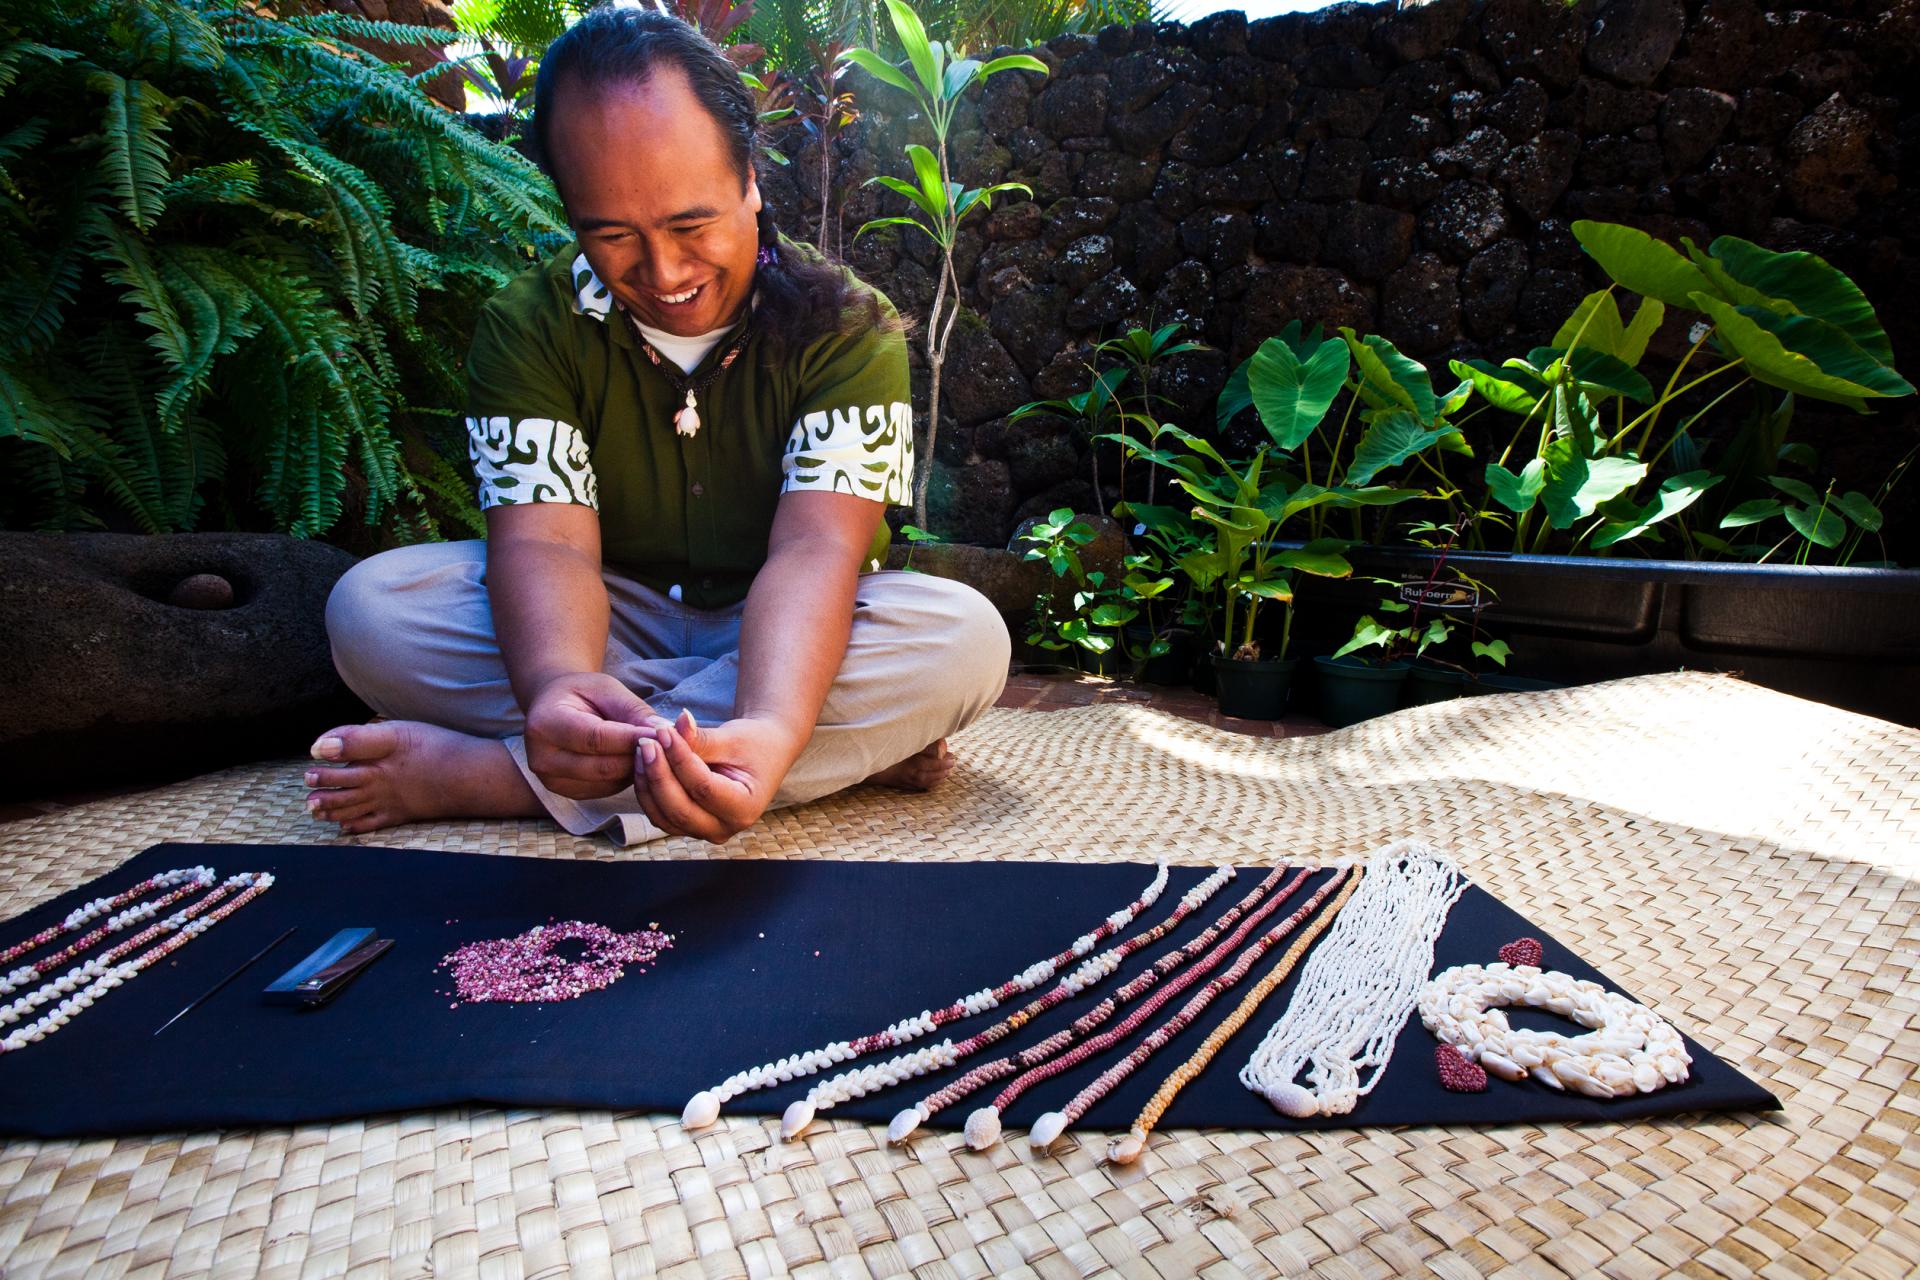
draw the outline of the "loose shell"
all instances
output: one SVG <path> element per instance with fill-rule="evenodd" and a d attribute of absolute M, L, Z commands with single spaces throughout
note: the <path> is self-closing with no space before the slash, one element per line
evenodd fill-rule
<path fill-rule="evenodd" d="M 1002 1130 L 1001 1120 L 997 1109 L 990 1106 L 978 1109 L 969 1115 L 963 1130 L 965 1140 L 970 1149 L 977 1151 L 985 1150 L 998 1141 Z"/>
<path fill-rule="evenodd" d="M 703 1090 L 693 1096 L 685 1106 L 681 1119 L 683 1128 L 690 1129 L 704 1128 L 717 1120 L 721 1104 L 719 1099 L 711 1092 Z"/>
<path fill-rule="evenodd" d="M 1063 1112 L 1046 1112 L 1034 1122 L 1029 1134 L 1030 1145 L 1037 1150 L 1044 1150 L 1060 1137 L 1068 1125 L 1069 1119 Z"/>
<path fill-rule="evenodd" d="M 898 1113 L 889 1124 L 888 1133 L 888 1141 L 893 1144 L 902 1143 L 916 1131 L 923 1119 L 918 1108 L 909 1108 Z"/>
<path fill-rule="evenodd" d="M 1115 1140 L 1109 1146 L 1108 1157 L 1109 1161 L 1116 1164 L 1132 1164 L 1140 1157 L 1144 1150 L 1146 1142 L 1146 1135 L 1135 1129 Z"/>
<path fill-rule="evenodd" d="M 781 1123 L 781 1139 L 789 1141 L 799 1136 L 812 1124 L 816 1114 L 816 1108 L 812 1102 L 803 1098 L 792 1103 L 784 1112 Z"/>

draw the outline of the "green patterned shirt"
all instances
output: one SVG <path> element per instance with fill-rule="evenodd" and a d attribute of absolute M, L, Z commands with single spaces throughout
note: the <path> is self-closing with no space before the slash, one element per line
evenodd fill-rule
<path fill-rule="evenodd" d="M 576 245 L 507 284 L 481 312 L 468 360 L 467 424 L 481 507 L 541 501 L 580 504 L 599 511 L 604 562 L 611 568 L 697 608 L 721 608 L 742 601 L 765 558 L 779 496 L 790 491 L 840 491 L 891 504 L 910 501 L 914 438 L 904 335 L 870 330 L 818 339 L 770 370 L 762 365 L 762 334 L 756 330 L 738 359 L 699 395 L 700 429 L 690 437 L 675 433 L 673 415 L 682 405 L 664 374 L 652 365 Z M 716 365 L 735 336 L 732 329 L 688 377 L 696 383 Z M 883 558 L 888 536 L 883 524 L 868 560 Z M 782 237 L 782 253 L 814 252 Z"/>

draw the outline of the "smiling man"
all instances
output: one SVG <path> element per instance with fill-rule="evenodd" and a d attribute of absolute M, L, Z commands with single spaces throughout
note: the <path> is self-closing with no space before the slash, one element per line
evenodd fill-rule
<path fill-rule="evenodd" d="M 308 809 L 352 834 L 428 817 L 550 815 L 572 833 L 605 832 L 624 845 L 675 833 L 723 842 L 766 812 L 867 781 L 924 790 L 952 768 L 944 740 L 992 705 L 1004 685 L 1011 642 L 995 610 L 969 587 L 923 575 L 872 571 L 886 544 L 885 506 L 911 494 L 913 436 L 905 337 L 892 305 L 838 264 L 775 233 L 753 175 L 756 109 L 733 66 L 689 25 L 653 11 L 605 7 L 590 14 L 547 50 L 536 86 L 535 138 L 578 241 L 506 287 L 483 311 L 469 356 L 468 432 L 488 541 L 407 547 L 365 560 L 342 579 L 327 608 L 336 665 L 349 686 L 388 720 L 333 729 L 315 743 Z"/>

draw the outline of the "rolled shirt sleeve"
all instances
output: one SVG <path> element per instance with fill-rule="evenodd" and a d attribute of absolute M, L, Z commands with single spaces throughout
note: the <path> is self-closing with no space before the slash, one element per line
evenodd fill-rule
<path fill-rule="evenodd" d="M 869 326 L 851 335 L 834 335 L 816 344 L 806 355 L 800 403 L 785 446 L 781 492 L 812 491 L 842 492 L 890 504 L 911 503 L 914 465 L 914 435 L 906 341 L 903 333 Z M 894 308 L 883 300 L 883 311 L 891 318 Z"/>
<path fill-rule="evenodd" d="M 466 427 L 480 508 L 529 503 L 578 504 L 598 510 L 598 489 L 589 442 L 577 424 L 584 420 L 552 343 L 545 341 L 539 324 L 512 324 L 513 286 L 483 309 L 469 354 Z"/>

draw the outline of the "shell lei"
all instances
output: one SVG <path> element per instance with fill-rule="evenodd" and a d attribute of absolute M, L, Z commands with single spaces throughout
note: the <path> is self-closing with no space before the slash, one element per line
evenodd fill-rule
<path fill-rule="evenodd" d="M 684 1108 L 680 1123 L 687 1128 L 701 1128 L 716 1121 L 721 1106 L 736 1096 L 811 1075 L 864 1054 L 889 1047 L 901 1047 L 956 1019 L 988 1011 L 1010 996 L 1031 990 L 1053 977 L 1061 965 L 1087 954 L 1101 941 L 1127 927 L 1140 912 L 1153 904 L 1164 890 L 1169 874 L 1164 861 L 1147 887 L 1133 902 L 1109 915 L 1101 925 L 1078 938 L 1067 950 L 1037 962 L 996 987 L 980 989 L 938 1010 L 930 1010 L 854 1040 L 839 1041 L 739 1072 L 711 1089 L 696 1093 Z"/>
<path fill-rule="evenodd" d="M 1155 1029 L 1127 1055 L 1099 1075 L 1058 1111 L 1042 1114 L 1031 1127 L 1030 1144 L 1041 1151 L 1164 1046 L 1190 1026 L 1219 994 L 1234 987 L 1272 947 L 1290 934 L 1353 873 L 1343 866 L 1310 898 L 1279 923 L 1260 935 L 1224 970 L 1204 985 L 1178 1012 Z M 1092 1055 L 1130 1035 L 1176 992 L 1170 986 L 1116 1027 L 1082 1047 Z M 1236 944 L 1230 943 L 1218 949 L 1223 957 Z"/>
<path fill-rule="evenodd" d="M 1238 1076 L 1242 1083 L 1286 1116 L 1346 1115 L 1377 1085 L 1392 1054 L 1394 1040 L 1409 1017 L 1433 965 L 1433 948 L 1451 909 L 1468 885 L 1450 859 L 1421 842 L 1402 839 L 1375 851 L 1366 862 L 1364 884 L 1307 963 L 1286 1012 L 1268 1032 Z M 1306 1087 L 1295 1081 L 1303 1069 L 1309 1071 Z"/>
<path fill-rule="evenodd" d="M 152 917 L 174 903 L 212 885 L 216 875 L 210 867 L 198 866 L 159 873 L 116 895 L 94 899 L 69 913 L 60 923 L 0 952 L 0 964 L 7 963 L 116 909 L 125 908 L 60 951 L 20 967 L 0 978 L 0 996 L 8 995 L 28 983 L 40 980 L 44 975 L 80 954 L 108 935 Z M 161 897 L 132 906 L 126 906 L 156 889 L 171 889 Z"/>
<path fill-rule="evenodd" d="M 1117 1006 L 1138 996 L 1161 978 L 1201 952 L 1226 929 L 1257 904 L 1284 875 L 1284 869 L 1275 869 L 1193 940 L 1160 956 L 1071 1026 L 1023 1050 L 976 1067 L 897 1115 L 889 1126 L 889 1141 L 900 1142 L 934 1114 L 974 1093 L 984 1085 L 1039 1064 L 1071 1044 L 1083 1027 L 1090 1030 L 1112 1013 Z M 974 1132 L 984 1134 L 981 1145 L 989 1145 L 998 1135 L 998 1113 L 991 1108 L 974 1112 Z"/>
<path fill-rule="evenodd" d="M 1215 967 L 1307 879 L 1310 872 L 1301 868 L 1284 886 L 1247 914 L 1224 943 L 1213 946 L 1219 935 L 1285 873 L 1277 868 L 1250 894 L 1212 926 L 1177 951 L 1168 953 L 1067 1028 L 1013 1057 L 975 1070 L 950 1087 L 971 1089 L 1019 1069 L 1021 1073 L 987 1105 L 970 1114 L 963 1129 L 967 1142 L 975 1150 L 983 1150 L 999 1140 L 1003 1110 L 1033 1085 L 1072 1068 L 1117 1039 L 1119 1034 L 1109 1032 L 1069 1050 L 1076 1038 L 1091 1035 L 1121 1006 L 1146 993 L 1158 980 L 1190 960 L 1195 963 L 1149 999 L 1142 1012 L 1128 1017 L 1132 1026 Z"/>
<path fill-rule="evenodd" d="M 1513 1082 L 1530 1077 L 1548 1088 L 1605 1099 L 1652 1091 L 1688 1080 L 1691 1059 L 1677 1030 L 1651 1010 L 1596 983 L 1534 965 L 1498 963 L 1449 967 L 1421 989 L 1418 1006 L 1423 1023 L 1436 1037 L 1490 1073 Z M 1593 1029 L 1586 1035 L 1513 1029 L 1497 1005 L 1540 1008 Z"/>
<path fill-rule="evenodd" d="M 0 1054 L 16 1051 L 59 1030 L 104 995 L 176 951 L 269 889 L 274 882 L 272 874 L 250 872 L 235 874 L 198 901 L 146 929 L 32 993 L 0 1009 L 0 1026 L 8 1025 L 58 995 L 65 998 L 35 1021 L 20 1027 L 0 1039 Z M 165 932 L 174 935 L 123 963 L 122 958 Z M 237 888 L 241 892 L 209 912 L 209 908 Z"/>
<path fill-rule="evenodd" d="M 949 1067 L 996 1042 L 1043 1013 L 1114 974 L 1127 957 L 1165 936 L 1236 875 L 1233 867 L 1219 867 L 1183 895 L 1172 912 L 1157 925 L 1084 961 L 1047 993 L 989 1027 L 961 1041 L 945 1040 L 938 1045 L 842 1073 L 816 1085 L 805 1098 L 790 1105 L 782 1125 L 782 1138 L 796 1138 L 821 1113 L 838 1104 Z M 922 1121 L 914 1109 L 901 1112 L 889 1129 L 889 1142 L 902 1142 Z"/>
<path fill-rule="evenodd" d="M 1297 938 L 1275 967 L 1242 997 L 1240 1004 L 1202 1043 L 1194 1054 L 1164 1079 L 1124 1135 L 1109 1144 L 1108 1159 L 1115 1164 L 1130 1164 L 1142 1155 L 1148 1137 L 1179 1093 L 1204 1071 L 1225 1044 L 1240 1031 L 1270 994 L 1287 979 L 1304 953 L 1337 917 L 1364 878 L 1364 871 L 1357 868 L 1331 904 Z"/>

